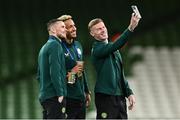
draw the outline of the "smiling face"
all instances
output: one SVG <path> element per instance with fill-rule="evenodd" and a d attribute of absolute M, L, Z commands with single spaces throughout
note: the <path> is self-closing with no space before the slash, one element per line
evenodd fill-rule
<path fill-rule="evenodd" d="M 92 26 L 90 30 L 90 34 L 96 39 L 102 41 L 106 40 L 107 38 L 108 40 L 108 34 L 107 29 L 103 22 L 100 22 Z"/>
<path fill-rule="evenodd" d="M 66 34 L 67 30 L 66 30 L 64 22 L 60 21 L 58 21 L 55 26 L 56 34 L 57 37 L 62 38 L 66 38 Z"/>
<path fill-rule="evenodd" d="M 73 39 L 77 37 L 76 30 L 77 30 L 74 22 L 72 19 L 67 19 L 69 20 L 64 21 L 67 31 L 67 39 Z"/>
<path fill-rule="evenodd" d="M 56 19 L 54 19 L 50 20 L 47 24 L 47 28 L 49 35 L 52 35 L 58 38 L 63 39 L 61 38 L 66 38 L 66 32 L 67 32 L 64 22 L 60 20 Z"/>

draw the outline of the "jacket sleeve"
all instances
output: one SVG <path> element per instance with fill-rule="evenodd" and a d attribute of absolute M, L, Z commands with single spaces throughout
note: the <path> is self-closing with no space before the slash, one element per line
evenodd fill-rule
<path fill-rule="evenodd" d="M 54 87 L 56 91 L 57 96 L 63 96 L 64 91 L 63 87 L 64 89 L 64 85 L 63 81 L 65 80 L 65 75 L 63 75 L 67 72 L 64 70 L 63 70 L 62 64 L 65 65 L 65 63 L 63 57 L 63 52 L 62 48 L 58 43 L 54 42 L 53 42 L 49 51 L 49 60 L 50 74 L 51 80 Z M 64 74 L 63 72 L 64 71 Z"/>
<path fill-rule="evenodd" d="M 36 78 L 39 83 L 40 80 L 40 72 L 39 67 L 38 65 L 37 72 Z"/>
<path fill-rule="evenodd" d="M 125 85 L 126 97 L 130 96 L 130 95 L 134 94 L 131 88 L 130 87 L 128 82 L 125 78 L 124 71 L 123 73 L 124 81 Z"/>
<path fill-rule="evenodd" d="M 134 94 L 132 90 L 129 85 L 127 80 L 125 80 L 126 93 L 126 97 L 130 96 L 130 95 Z"/>
<path fill-rule="evenodd" d="M 128 41 L 128 37 L 131 33 L 131 30 L 130 32 L 127 28 L 123 33 L 118 39 L 118 40 L 112 43 L 113 42 L 110 42 L 107 44 L 103 42 L 99 42 L 100 45 L 98 45 L 94 44 L 92 51 L 92 54 L 97 57 L 103 57 L 108 55 L 124 46 L 124 44 Z"/>

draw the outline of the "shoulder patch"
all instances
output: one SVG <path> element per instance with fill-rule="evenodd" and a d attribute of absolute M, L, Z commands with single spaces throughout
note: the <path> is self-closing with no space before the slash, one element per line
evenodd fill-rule
<path fill-rule="evenodd" d="M 80 49 L 81 48 L 77 48 L 78 55 L 79 53 L 81 56 L 82 53 Z"/>

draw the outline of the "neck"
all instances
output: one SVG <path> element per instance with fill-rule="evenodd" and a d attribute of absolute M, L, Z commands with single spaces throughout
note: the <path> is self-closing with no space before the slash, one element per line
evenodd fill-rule
<path fill-rule="evenodd" d="M 102 41 L 105 42 L 107 45 L 108 41 L 107 38 L 106 40 Z"/>
<path fill-rule="evenodd" d="M 73 42 L 73 39 L 66 39 L 66 41 L 69 45 L 70 44 Z"/>
<path fill-rule="evenodd" d="M 54 36 L 55 37 L 59 40 L 61 41 L 61 38 L 57 37 L 57 35 L 55 34 L 49 34 L 50 36 Z"/>

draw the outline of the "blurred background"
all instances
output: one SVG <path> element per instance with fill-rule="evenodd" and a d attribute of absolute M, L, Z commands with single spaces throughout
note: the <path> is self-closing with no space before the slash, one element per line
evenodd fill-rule
<path fill-rule="evenodd" d="M 125 73 L 130 84 L 136 96 L 136 108 L 132 111 L 128 111 L 129 115 L 129 118 L 136 119 L 175 119 L 180 118 L 180 106 L 179 102 L 180 96 L 180 27 L 180 8 L 177 0 L 166 1 L 162 0 L 6 0 L 2 0 L 0 4 L 0 118 L 17 118 L 15 119 L 22 118 L 26 119 L 33 118 L 42 118 L 41 109 L 38 99 L 39 86 L 36 80 L 37 60 L 38 53 L 41 47 L 46 41 L 48 37 L 48 34 L 46 30 L 46 24 L 50 19 L 59 17 L 63 14 L 68 14 L 72 15 L 78 31 L 78 39 L 82 44 L 84 49 L 86 69 L 88 74 L 88 81 L 91 91 L 93 91 L 95 82 L 96 75 L 90 59 L 90 54 L 92 42 L 88 32 L 87 25 L 91 19 L 98 17 L 103 19 L 109 31 L 109 38 L 115 39 L 119 35 L 128 27 L 132 11 L 130 6 L 136 3 L 142 16 L 142 18 L 138 27 L 134 32 L 126 46 L 121 49 L 125 67 Z M 92 94 L 92 101 L 91 105 L 87 110 L 87 118 L 94 118 L 95 116 L 94 94 Z"/>

